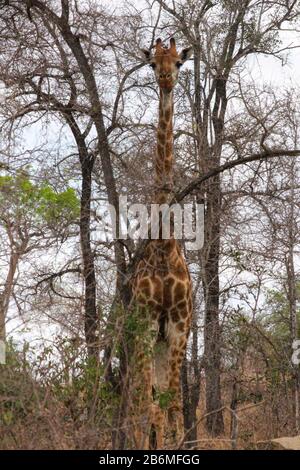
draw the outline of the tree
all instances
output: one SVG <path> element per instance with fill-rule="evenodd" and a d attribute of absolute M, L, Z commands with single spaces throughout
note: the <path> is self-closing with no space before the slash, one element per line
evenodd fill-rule
<path fill-rule="evenodd" d="M 62 192 L 58 193 L 45 183 L 39 186 L 32 183 L 27 172 L 21 171 L 14 177 L 8 175 L 0 176 L 0 216 L 3 232 L 3 243 L 7 250 L 7 267 L 0 296 L 0 339 L 5 341 L 6 337 L 5 330 L 6 317 L 14 292 L 15 277 L 21 260 L 35 250 L 42 250 L 50 247 L 55 241 L 58 233 L 68 230 L 69 226 L 75 223 L 79 213 L 79 205 L 74 189 L 68 188 Z M 54 230 L 54 234 L 51 234 L 51 226 Z"/>

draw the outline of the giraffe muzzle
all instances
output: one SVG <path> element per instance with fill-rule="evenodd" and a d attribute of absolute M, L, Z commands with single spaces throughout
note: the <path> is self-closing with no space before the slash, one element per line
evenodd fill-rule
<path fill-rule="evenodd" d="M 167 80 L 163 79 L 164 80 L 160 80 L 159 83 L 160 88 L 169 92 L 172 91 L 173 87 L 173 82 L 171 80 Z"/>

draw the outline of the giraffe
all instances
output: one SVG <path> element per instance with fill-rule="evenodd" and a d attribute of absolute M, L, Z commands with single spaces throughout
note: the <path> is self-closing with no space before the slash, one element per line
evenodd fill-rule
<path fill-rule="evenodd" d="M 132 282 L 133 303 L 138 306 L 141 315 L 148 318 L 150 331 L 150 351 L 145 352 L 145 344 L 142 340 L 137 348 L 135 367 L 136 371 L 135 390 L 136 388 L 135 406 L 139 408 L 136 434 L 136 447 L 141 448 L 163 448 L 166 430 L 175 443 L 179 437 L 182 426 L 180 372 L 190 328 L 192 312 L 192 291 L 190 275 L 178 241 L 175 239 L 171 229 L 170 237 L 163 240 L 161 232 L 157 239 L 150 239 L 143 257 L 138 264 Z M 154 204 L 166 204 L 173 190 L 173 88 L 177 82 L 180 67 L 192 55 L 192 48 L 185 49 L 179 54 L 176 49 L 175 41 L 172 37 L 169 48 L 163 46 L 161 39 L 157 39 L 153 56 L 149 50 L 142 50 L 146 62 L 153 68 L 160 92 L 159 107 L 159 120 L 157 132 L 157 147 L 154 162 L 155 171 Z"/>

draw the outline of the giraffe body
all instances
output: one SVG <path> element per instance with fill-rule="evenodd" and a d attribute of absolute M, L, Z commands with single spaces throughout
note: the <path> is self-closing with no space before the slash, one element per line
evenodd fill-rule
<path fill-rule="evenodd" d="M 136 421 L 136 447 L 141 448 L 149 448 L 149 446 L 160 448 L 164 447 L 164 436 L 169 434 L 174 440 L 179 438 L 181 415 L 181 402 L 180 373 L 190 328 L 192 312 L 192 291 L 190 275 L 179 242 L 173 237 L 172 228 L 169 239 L 163 239 L 161 230 L 158 239 L 153 239 L 148 243 L 143 257 L 138 264 L 132 284 L 133 298 L 142 316 L 147 318 L 151 333 L 148 339 L 149 351 L 142 340 L 137 338 L 136 357 L 136 376 L 133 384 L 137 392 L 135 404 L 139 409 Z M 171 40 L 170 49 L 163 48 L 160 40 L 157 40 L 155 56 L 151 57 L 147 52 L 147 58 L 154 70 L 160 88 L 159 121 L 157 132 L 157 150 L 155 160 L 155 204 L 165 204 L 168 200 L 169 194 L 173 189 L 173 87 L 177 80 L 179 67 L 189 55 L 186 49 L 178 56 L 175 45 L 175 41 Z M 155 437 L 155 442 L 151 442 L 151 435 Z"/>

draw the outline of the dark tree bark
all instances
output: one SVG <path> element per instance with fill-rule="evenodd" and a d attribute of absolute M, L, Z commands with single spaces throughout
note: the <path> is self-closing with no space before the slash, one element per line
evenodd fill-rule
<path fill-rule="evenodd" d="M 94 157 L 89 159 L 87 155 L 83 158 L 80 158 L 82 175 L 81 206 L 80 223 L 80 236 L 83 264 L 83 272 L 85 283 L 85 334 L 89 356 L 98 359 L 99 349 L 97 337 L 98 324 L 99 322 L 96 305 L 96 283 L 94 263 L 94 257 L 91 246 L 90 231 L 91 192 L 92 178 L 92 171 L 94 163 Z"/>
<path fill-rule="evenodd" d="M 86 145 L 84 136 L 69 109 L 61 109 L 69 125 L 75 139 L 77 145 L 81 167 L 81 173 L 82 177 L 81 186 L 80 211 L 80 240 L 82 256 L 84 284 L 85 288 L 84 299 L 85 311 L 84 318 L 84 326 L 86 343 L 89 357 L 99 361 L 99 345 L 98 336 L 99 320 L 97 312 L 96 299 L 96 281 L 94 260 L 94 256 L 91 244 L 91 204 L 92 182 L 92 173 L 96 156 L 90 154 Z"/>
<path fill-rule="evenodd" d="M 202 256 L 202 277 L 205 307 L 204 338 L 204 362 L 206 382 L 206 413 L 208 413 L 206 424 L 209 431 L 214 437 L 224 432 L 224 427 L 222 411 L 218 411 L 222 407 L 220 374 L 221 376 L 221 356 L 220 352 L 221 342 L 221 334 L 219 322 L 219 298 L 220 294 L 219 283 L 220 229 L 220 215 L 221 211 L 220 190 L 220 180 L 218 176 L 211 179 L 207 186 L 205 210 L 204 246 Z"/>
<path fill-rule="evenodd" d="M 182 366 L 181 374 L 182 392 L 182 399 L 184 424 L 185 436 L 187 441 L 192 440 L 194 435 L 191 430 L 193 421 L 192 420 L 191 400 L 190 393 L 189 381 L 188 360 L 186 356 L 185 357 Z"/>

